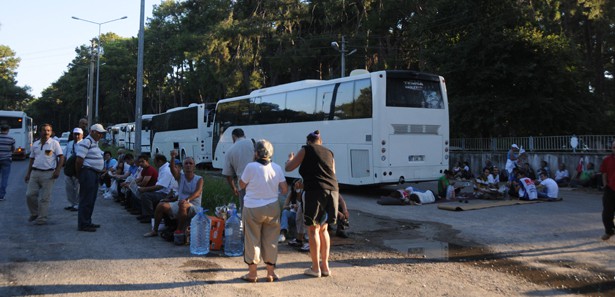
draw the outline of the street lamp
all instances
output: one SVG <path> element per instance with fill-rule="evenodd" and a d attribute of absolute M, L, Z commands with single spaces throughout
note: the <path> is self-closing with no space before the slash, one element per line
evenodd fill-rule
<path fill-rule="evenodd" d="M 345 77 L 345 57 L 353 54 L 358 50 L 354 49 L 349 52 L 346 48 L 346 43 L 345 36 L 342 36 L 341 47 L 340 49 L 340 45 L 335 41 L 331 42 L 331 47 L 341 53 L 341 77 Z"/>
<path fill-rule="evenodd" d="M 94 123 L 98 123 L 99 97 L 99 79 L 100 59 L 100 52 L 101 42 L 100 38 L 101 32 L 101 26 L 104 24 L 120 20 L 128 18 L 124 15 L 123 17 L 103 22 L 96 22 L 72 16 L 73 19 L 95 24 L 99 26 L 98 38 L 97 49 L 97 62 L 96 85 L 96 89 L 95 110 L 95 114 Z M 90 120 L 90 124 L 94 124 L 91 122 Z"/>

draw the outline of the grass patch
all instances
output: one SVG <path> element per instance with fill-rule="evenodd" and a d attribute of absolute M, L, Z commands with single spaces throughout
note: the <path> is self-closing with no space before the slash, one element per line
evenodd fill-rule
<path fill-rule="evenodd" d="M 231 188 L 228 184 L 225 177 L 216 172 L 213 172 L 201 170 L 197 170 L 195 174 L 201 175 L 204 179 L 204 186 L 202 196 L 202 205 L 203 209 L 209 209 L 208 214 L 213 215 L 216 207 L 226 205 L 229 203 L 235 203 L 235 205 L 239 206 L 239 202 L 238 197 L 234 195 Z"/>

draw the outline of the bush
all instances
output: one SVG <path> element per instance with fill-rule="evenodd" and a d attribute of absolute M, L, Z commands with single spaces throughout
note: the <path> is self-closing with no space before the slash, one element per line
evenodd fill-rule
<path fill-rule="evenodd" d="M 196 174 L 203 176 L 204 180 L 204 186 L 202 196 L 202 205 L 203 209 L 209 209 L 208 214 L 213 215 L 216 207 L 226 205 L 229 203 L 235 203 L 235 205 L 239 206 L 238 197 L 234 195 L 231 188 L 228 184 L 225 177 L 220 175 L 219 173 L 215 173 L 198 170 Z"/>

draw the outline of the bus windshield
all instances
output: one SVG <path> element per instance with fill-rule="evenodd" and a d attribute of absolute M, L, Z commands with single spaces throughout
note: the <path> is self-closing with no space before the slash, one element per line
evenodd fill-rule
<path fill-rule="evenodd" d="M 9 126 L 10 126 L 11 129 L 17 129 L 22 128 L 22 124 L 23 120 L 21 117 L 14 117 L 4 116 L 0 116 L 0 125 L 4 125 L 5 124 Z"/>
<path fill-rule="evenodd" d="M 386 105 L 390 107 L 406 107 L 419 108 L 440 109 L 444 109 L 444 102 L 439 81 L 435 81 L 410 78 L 407 79 L 394 77 L 394 78 L 387 78 L 387 90 Z"/>

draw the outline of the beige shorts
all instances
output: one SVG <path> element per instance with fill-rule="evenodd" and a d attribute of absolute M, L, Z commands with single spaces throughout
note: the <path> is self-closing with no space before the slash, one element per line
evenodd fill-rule
<path fill-rule="evenodd" d="M 173 202 L 169 202 L 171 209 L 171 219 L 176 219 L 179 209 L 179 204 L 178 206 L 179 201 L 175 201 Z M 191 217 L 195 215 L 196 213 L 196 208 L 193 204 L 187 211 L 188 217 Z"/>

